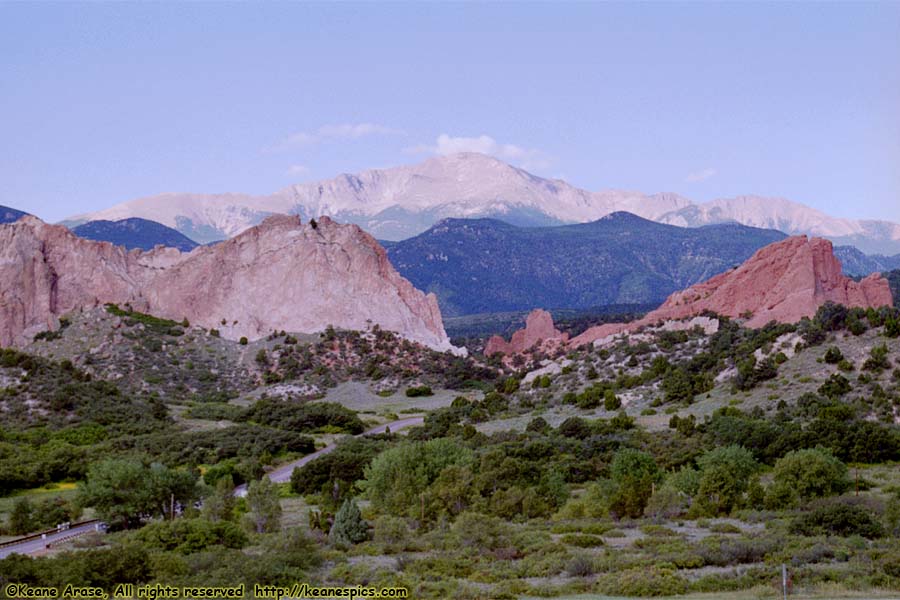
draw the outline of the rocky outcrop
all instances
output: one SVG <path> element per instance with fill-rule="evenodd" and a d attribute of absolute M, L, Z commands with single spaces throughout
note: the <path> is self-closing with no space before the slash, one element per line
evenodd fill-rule
<path fill-rule="evenodd" d="M 831 242 L 823 239 L 795 236 L 762 248 L 740 266 L 670 296 L 665 303 L 639 320 L 628 323 L 609 323 L 590 328 L 572 339 L 556 330 L 549 313 L 538 309 L 530 314 L 525 329 L 515 332 L 508 343 L 496 335 L 489 340 L 485 350 L 486 355 L 501 352 L 505 354 L 523 353 L 539 342 L 543 350 L 564 345 L 572 349 L 587 344 L 604 344 L 614 342 L 617 336 L 651 326 L 666 330 L 700 327 L 708 334 L 718 330 L 718 321 L 699 316 L 707 312 L 735 318 L 744 318 L 746 326 L 756 328 L 773 321 L 791 323 L 814 315 L 820 306 L 829 301 L 849 307 L 875 308 L 894 304 L 887 280 L 877 273 L 857 282 L 842 275 L 841 263 L 834 254 Z"/>
<path fill-rule="evenodd" d="M 851 307 L 878 307 L 893 304 L 893 299 L 887 281 L 876 273 L 858 282 L 843 276 L 840 262 L 834 255 L 831 242 L 823 239 L 795 236 L 762 248 L 740 266 L 670 296 L 663 305 L 640 320 L 626 324 L 607 324 L 589 329 L 569 342 L 574 347 L 662 321 L 686 319 L 708 311 L 735 318 L 744 318 L 748 327 L 760 327 L 771 321 L 790 323 L 814 315 L 820 306 L 829 301 Z"/>
<path fill-rule="evenodd" d="M 485 348 L 485 356 L 500 353 L 510 355 L 524 352 L 536 346 L 543 348 L 547 345 L 557 345 L 568 341 L 568 334 L 561 332 L 555 328 L 551 314 L 543 309 L 535 309 L 526 317 L 526 327 L 513 333 L 508 343 L 500 336 L 492 336 L 488 341 Z"/>
<path fill-rule="evenodd" d="M 435 296 L 422 294 L 392 268 L 381 245 L 355 225 L 340 225 L 324 216 L 315 226 L 292 216 L 275 216 L 223 243 L 186 253 L 170 248 L 158 248 L 150 252 L 128 251 L 108 243 L 80 239 L 63 227 L 45 224 L 35 217 L 25 217 L 14 223 L 0 226 L 0 345 L 21 345 L 39 331 L 57 328 L 59 315 L 108 303 L 130 303 L 135 309 L 177 320 L 186 318 L 196 325 L 219 329 L 223 338 L 260 338 L 275 330 L 314 332 L 331 325 L 341 328 L 362 330 L 374 324 L 435 349 L 451 351 Z"/>

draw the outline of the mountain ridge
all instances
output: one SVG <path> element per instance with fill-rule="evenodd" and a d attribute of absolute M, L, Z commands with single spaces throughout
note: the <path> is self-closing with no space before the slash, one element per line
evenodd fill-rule
<path fill-rule="evenodd" d="M 445 217 L 493 217 L 523 226 L 586 222 L 623 210 L 653 220 L 680 226 L 711 224 L 733 220 L 745 225 L 779 229 L 788 235 L 803 234 L 831 238 L 837 245 L 852 244 L 869 253 L 900 254 L 900 225 L 885 221 L 834 218 L 819 210 L 785 199 L 747 196 L 696 203 L 675 193 L 648 194 L 624 190 L 587 191 L 559 179 L 545 179 L 486 155 L 471 152 L 431 158 L 417 164 L 345 174 L 329 179 L 292 185 L 268 195 L 169 193 L 132 200 L 103 210 L 72 216 L 63 223 L 74 226 L 89 220 L 140 217 L 160 222 L 201 243 L 228 238 L 258 223 L 271 214 L 297 214 L 306 219 L 326 216 L 358 225 L 379 239 L 395 241 L 418 235 Z"/>
<path fill-rule="evenodd" d="M 388 246 L 388 255 L 397 270 L 419 288 L 437 294 L 443 313 L 449 316 L 533 309 L 537 307 L 586 308 L 611 304 L 660 303 L 670 294 L 740 263 L 761 247 L 786 237 L 780 232 L 750 228 L 735 224 L 721 224 L 692 229 L 660 224 L 622 211 L 591 222 L 553 227 L 523 228 L 492 219 L 445 219 L 421 235 Z"/>
<path fill-rule="evenodd" d="M 83 238 L 96 241 L 105 241 L 130 249 L 151 250 L 158 245 L 175 248 L 183 252 L 189 252 L 200 245 L 174 229 L 153 221 L 137 217 L 133 217 L 116 221 L 107 221 L 103 220 L 91 221 L 73 228 L 73 233 Z"/>

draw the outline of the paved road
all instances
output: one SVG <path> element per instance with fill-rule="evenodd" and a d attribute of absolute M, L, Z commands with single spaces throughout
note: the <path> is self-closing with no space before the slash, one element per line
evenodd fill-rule
<path fill-rule="evenodd" d="M 26 541 L 19 544 L 7 546 L 0 548 L 0 559 L 5 558 L 11 554 L 16 553 L 25 555 L 29 555 L 37 553 L 46 549 L 46 545 L 62 538 L 68 537 L 75 534 L 83 533 L 95 530 L 96 523 L 89 523 L 79 526 L 75 526 L 57 533 L 48 534 L 46 539 L 38 539 Z"/>
<path fill-rule="evenodd" d="M 337 447 L 335 442 L 321 449 L 300 459 L 279 467 L 267 474 L 272 482 L 281 483 L 288 482 L 295 468 L 300 467 L 332 451 Z M 412 417 L 394 421 L 386 424 L 380 425 L 364 432 L 356 437 L 385 433 L 389 427 L 392 433 L 417 425 L 421 425 L 424 421 L 423 417 Z M 247 490 L 247 484 L 243 484 L 235 488 L 234 495 L 240 497 L 246 496 Z"/>

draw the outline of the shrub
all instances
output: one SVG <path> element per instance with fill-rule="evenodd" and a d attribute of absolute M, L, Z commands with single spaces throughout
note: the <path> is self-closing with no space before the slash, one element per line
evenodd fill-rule
<path fill-rule="evenodd" d="M 359 543 L 368 539 L 368 528 L 366 523 L 362 518 L 360 511 L 355 501 L 347 498 L 335 516 L 334 523 L 329 533 L 329 540 L 334 544 L 340 546 L 345 546 Z"/>
<path fill-rule="evenodd" d="M 727 514 L 741 503 L 743 494 L 747 491 L 750 477 L 757 471 L 758 465 L 751 452 L 741 446 L 733 445 L 712 450 L 699 458 L 697 462 L 700 467 L 700 480 L 697 495 L 698 504 L 708 515 Z"/>
<path fill-rule="evenodd" d="M 881 524 L 866 510 L 860 506 L 844 503 L 830 503 L 816 508 L 810 512 L 795 518 L 790 525 L 790 532 L 798 535 L 811 536 L 826 534 L 836 535 L 844 537 L 858 535 L 870 539 L 878 538 L 884 536 L 884 530 Z"/>
<path fill-rule="evenodd" d="M 583 554 L 577 554 L 570 559 L 566 565 L 566 573 L 571 577 L 587 577 L 593 575 L 595 571 L 594 563 L 591 556 Z"/>
<path fill-rule="evenodd" d="M 239 341 L 239 344 L 243 346 L 249 345 L 248 344 L 249 342 L 247 337 L 243 336 L 242 336 Z"/>
<path fill-rule="evenodd" d="M 740 528 L 730 523 L 725 522 L 713 523 L 709 528 L 710 532 L 714 533 L 723 534 L 739 534 L 743 531 Z"/>
<path fill-rule="evenodd" d="M 197 519 L 182 518 L 172 521 L 166 521 L 149 524 L 136 533 L 136 538 L 149 548 L 168 551 L 173 551 L 183 554 L 191 554 L 203 551 L 215 546 L 222 546 L 227 548 L 240 549 L 248 544 L 248 536 L 234 523 L 227 521 L 212 522 L 205 519 Z"/>
<path fill-rule="evenodd" d="M 635 568 L 608 574 L 601 577 L 597 582 L 597 588 L 605 594 L 619 596 L 648 597 L 681 595 L 687 593 L 689 586 L 688 581 L 670 570 L 665 570 L 654 566 L 647 568 Z"/>
<path fill-rule="evenodd" d="M 409 387 L 404 393 L 408 397 L 418 397 L 433 396 L 433 391 L 429 386 L 425 385 Z"/>
<path fill-rule="evenodd" d="M 604 393 L 604 406 L 605 410 L 609 411 L 618 410 L 622 405 L 621 401 L 615 394 L 612 389 L 607 389 Z"/>
<path fill-rule="evenodd" d="M 794 494 L 802 500 L 839 494 L 845 491 L 849 485 L 846 465 L 833 455 L 831 451 L 820 447 L 800 450 L 790 452 L 776 462 L 773 473 L 774 484 L 770 490 L 774 495 L 787 496 Z"/>
<path fill-rule="evenodd" d="M 373 540 L 380 545 L 385 553 L 397 552 L 405 549 L 409 535 L 409 530 L 405 521 L 401 518 L 384 515 L 377 518 L 374 523 Z"/>
<path fill-rule="evenodd" d="M 564 544 L 581 548 L 595 547 L 604 545 L 603 538 L 597 535 L 583 534 L 569 534 L 563 535 L 560 541 Z"/>
<path fill-rule="evenodd" d="M 838 364 L 844 357 L 840 349 L 834 346 L 828 348 L 823 357 L 824 361 L 829 364 Z"/>

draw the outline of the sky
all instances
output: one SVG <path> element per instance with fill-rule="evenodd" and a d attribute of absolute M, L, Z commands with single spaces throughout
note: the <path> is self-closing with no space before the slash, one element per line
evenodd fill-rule
<path fill-rule="evenodd" d="M 675 192 L 697 201 L 747 194 L 786 197 L 838 216 L 900 220 L 900 1 L 885 2 L 505 3 L 92 3 L 0 2 L 0 204 L 31 212 L 49 221 L 162 192 L 273 192 L 294 183 L 331 178 L 338 174 L 418 162 L 436 154 L 467 150 L 489 153 L 541 176 L 562 178 L 582 188 Z"/>

